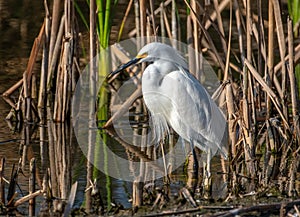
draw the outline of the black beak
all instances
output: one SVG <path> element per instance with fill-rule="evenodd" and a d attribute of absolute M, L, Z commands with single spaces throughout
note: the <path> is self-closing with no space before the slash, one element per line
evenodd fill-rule
<path fill-rule="evenodd" d="M 134 58 L 128 62 L 122 65 L 117 69 L 109 74 L 108 77 L 108 79 L 115 75 L 120 73 L 122 71 L 132 65 L 137 63 L 141 58 L 138 58 L 136 57 Z"/>

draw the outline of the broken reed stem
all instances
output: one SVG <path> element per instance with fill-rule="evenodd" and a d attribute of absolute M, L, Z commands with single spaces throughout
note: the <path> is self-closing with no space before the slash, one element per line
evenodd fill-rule
<path fill-rule="evenodd" d="M 143 192 L 142 190 L 143 186 L 141 185 L 142 183 L 139 178 L 138 176 L 133 182 L 132 197 L 133 202 L 132 203 L 132 208 L 134 209 L 142 205 L 143 203 Z M 139 164 L 142 165 L 142 164 L 143 163 Z"/>
<path fill-rule="evenodd" d="M 35 102 L 37 99 L 37 77 L 35 73 L 32 74 L 32 78 L 31 85 L 32 85 L 31 90 L 31 97 Z"/>
<path fill-rule="evenodd" d="M 23 84 L 23 79 L 20 79 L 19 81 L 7 90 L 4 92 L 2 96 L 4 97 L 8 97 L 15 91 Z"/>
<path fill-rule="evenodd" d="M 39 190 L 31 194 L 25 196 L 19 199 L 13 204 L 14 206 L 15 207 L 16 207 L 36 197 L 42 195 L 43 191 L 42 193 L 42 190 Z"/>
<path fill-rule="evenodd" d="M 78 181 L 77 181 L 72 185 L 71 189 L 68 199 L 68 201 L 64 211 L 64 215 L 63 215 L 64 217 L 69 216 L 70 216 L 74 204 L 77 191 Z"/>

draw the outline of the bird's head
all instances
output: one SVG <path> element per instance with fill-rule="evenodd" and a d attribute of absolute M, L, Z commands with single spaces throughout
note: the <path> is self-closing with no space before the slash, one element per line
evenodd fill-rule
<path fill-rule="evenodd" d="M 187 69 L 188 67 L 186 60 L 179 54 L 177 50 L 170 46 L 169 45 L 157 42 L 153 42 L 146 45 L 140 50 L 136 56 L 128 62 L 122 65 L 116 70 L 112 72 L 109 76 L 111 77 L 125 69 L 134 64 L 137 64 L 143 62 L 153 62 L 157 60 L 169 61 L 183 68 Z"/>

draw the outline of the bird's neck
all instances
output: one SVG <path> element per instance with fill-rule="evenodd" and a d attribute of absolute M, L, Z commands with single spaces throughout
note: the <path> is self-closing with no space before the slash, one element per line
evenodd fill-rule
<path fill-rule="evenodd" d="M 177 63 L 171 62 L 172 60 L 169 61 L 165 60 L 158 60 L 153 63 L 159 71 L 162 77 L 163 77 L 170 73 L 170 72 L 177 71 L 178 69 L 177 65 L 175 64 Z"/>

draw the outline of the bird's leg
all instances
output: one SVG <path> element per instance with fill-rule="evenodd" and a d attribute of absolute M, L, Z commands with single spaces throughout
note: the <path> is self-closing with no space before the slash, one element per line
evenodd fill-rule
<path fill-rule="evenodd" d="M 191 191 L 193 195 L 197 187 L 198 181 L 198 172 L 199 166 L 196 154 L 196 149 L 195 151 L 194 146 L 192 142 L 190 142 L 191 150 L 192 153 L 189 155 L 188 160 L 187 177 L 188 177 L 187 182 L 187 186 Z"/>
<path fill-rule="evenodd" d="M 193 158 L 193 177 L 194 179 L 198 179 L 198 172 L 199 166 L 197 157 L 195 147 L 192 141 L 191 143 L 192 152 Z"/>
<path fill-rule="evenodd" d="M 206 163 L 204 160 L 203 165 L 203 178 L 204 184 L 203 182 L 204 186 L 204 195 L 209 197 L 211 194 L 211 174 L 210 170 L 211 166 L 210 167 L 211 157 L 211 151 L 212 150 L 208 149 L 207 154 Z"/>

